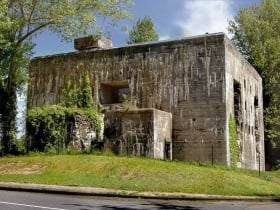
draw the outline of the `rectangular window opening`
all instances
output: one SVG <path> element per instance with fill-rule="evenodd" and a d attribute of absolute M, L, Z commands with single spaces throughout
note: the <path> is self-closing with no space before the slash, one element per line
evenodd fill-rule
<path fill-rule="evenodd" d="M 236 123 L 237 134 L 239 137 L 241 133 L 243 128 L 242 110 L 241 101 L 241 85 L 238 81 L 234 80 L 233 88 L 234 92 L 234 116 Z"/>
<path fill-rule="evenodd" d="M 254 98 L 254 106 L 256 109 L 259 105 L 258 106 L 259 101 L 258 103 L 258 97 L 256 95 Z"/>
<path fill-rule="evenodd" d="M 113 82 L 108 82 L 100 83 L 99 98 L 101 104 L 115 104 L 122 103 L 126 100 L 129 100 L 131 95 L 131 92 L 129 86 L 128 81 L 111 81 Z"/>
<path fill-rule="evenodd" d="M 259 101 L 257 96 L 254 96 L 254 113 L 255 117 L 254 115 L 255 119 L 255 130 L 254 134 L 255 134 L 256 141 L 259 141 L 260 138 L 259 133 L 259 116 L 258 112 L 259 108 L 258 110 L 259 105 Z"/>
<path fill-rule="evenodd" d="M 234 80 L 234 114 L 236 122 L 239 124 L 242 122 L 240 120 L 241 116 L 241 86 L 239 82 L 238 84 L 238 82 Z"/>

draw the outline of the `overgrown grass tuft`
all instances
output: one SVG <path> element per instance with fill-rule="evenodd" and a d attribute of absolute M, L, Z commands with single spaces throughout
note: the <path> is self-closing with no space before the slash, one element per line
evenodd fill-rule
<path fill-rule="evenodd" d="M 126 190 L 147 191 L 170 192 L 198 193 L 228 195 L 280 195 L 280 172 L 261 172 L 261 176 L 258 176 L 258 171 L 239 169 L 230 169 L 226 167 L 216 165 L 212 168 L 211 165 L 192 162 L 188 163 L 187 162 L 165 161 L 142 158 L 136 158 L 94 155 L 60 155 L 50 156 L 40 155 L 29 157 L 12 157 L 0 159 L 0 181 L 6 181 L 28 183 L 55 184 L 63 185 L 90 186 Z"/>

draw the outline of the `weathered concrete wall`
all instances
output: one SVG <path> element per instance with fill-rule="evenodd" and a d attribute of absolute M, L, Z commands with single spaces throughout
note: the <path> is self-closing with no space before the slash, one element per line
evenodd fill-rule
<path fill-rule="evenodd" d="M 225 60 L 226 58 L 226 85 L 227 121 L 228 123 L 230 114 L 235 117 L 237 124 L 239 151 L 239 166 L 243 168 L 258 169 L 259 167 L 259 157 L 260 159 L 260 165 L 261 171 L 265 169 L 264 139 L 263 112 L 262 79 L 253 67 L 243 58 L 230 41 L 226 39 L 225 45 L 226 49 Z M 235 90 L 239 86 L 241 92 Z M 239 95 L 239 99 L 236 100 L 236 95 Z M 234 103 L 238 100 L 238 103 Z M 227 140 L 229 137 L 227 134 Z M 228 125 L 226 129 L 228 130 Z"/>
<path fill-rule="evenodd" d="M 96 129 L 90 119 L 87 118 L 78 113 L 73 113 L 73 115 L 71 116 L 67 122 L 66 127 L 66 134 L 65 144 L 66 148 L 76 148 L 81 149 L 90 148 L 92 143 L 96 138 L 97 140 L 97 134 Z"/>
<path fill-rule="evenodd" d="M 181 39 L 181 40 L 159 42 L 147 44 L 140 44 L 117 48 L 87 52 L 79 52 L 34 59 L 31 63 L 30 72 L 30 82 L 28 98 L 28 107 L 40 106 L 44 104 L 54 104 L 59 102 L 60 93 L 65 84 L 69 80 L 73 82 L 78 81 L 83 75 L 85 71 L 89 71 L 90 75 L 94 98 L 98 106 L 103 106 L 99 103 L 103 101 L 117 102 L 118 95 L 109 96 L 110 92 L 118 92 L 118 88 L 129 88 L 129 93 L 132 105 L 142 108 L 153 108 L 172 113 L 173 125 L 173 158 L 180 160 L 190 160 L 211 161 L 212 154 L 215 161 L 229 165 L 228 126 L 229 110 L 234 108 L 227 108 L 227 103 L 232 106 L 229 100 L 228 79 L 227 74 L 231 74 L 229 68 L 225 71 L 228 62 L 226 56 L 231 55 L 226 48 L 227 39 L 224 34 L 219 33 Z M 253 75 L 243 67 L 244 73 L 248 79 Z M 253 167 L 251 163 L 244 167 Z M 236 50 L 232 48 L 232 54 Z M 260 95 L 259 101 L 263 100 Z M 230 56 L 235 59 L 239 57 Z M 262 118 L 258 121 L 262 123 Z M 259 107 L 261 108 L 261 101 Z"/>
<path fill-rule="evenodd" d="M 153 116 L 153 131 L 154 151 L 154 158 L 159 159 L 171 159 L 172 161 L 172 114 L 170 113 L 154 109 Z"/>
<path fill-rule="evenodd" d="M 100 84 L 116 81 L 127 81 L 130 89 L 133 104 L 140 108 L 154 108 L 173 113 L 173 135 L 174 147 L 173 158 L 181 160 L 211 160 L 211 146 L 214 145 L 215 160 L 226 164 L 226 142 L 224 135 L 226 117 L 225 112 L 226 106 L 224 96 L 222 91 L 225 87 L 224 78 L 224 34 L 219 34 L 211 35 L 173 41 L 139 45 L 89 52 L 74 53 L 34 59 L 31 64 L 31 78 L 28 103 L 29 107 L 40 106 L 44 104 L 53 104 L 59 102 L 60 92 L 67 80 L 78 81 L 85 70 L 90 72 L 95 101 L 99 101 Z"/>
<path fill-rule="evenodd" d="M 172 159 L 172 115 L 169 113 L 154 109 L 133 109 L 135 110 L 117 111 L 110 111 L 105 114 L 104 122 L 105 122 L 104 136 L 106 140 L 110 143 L 112 150 L 117 154 L 127 155 L 142 156 L 159 159 Z"/>

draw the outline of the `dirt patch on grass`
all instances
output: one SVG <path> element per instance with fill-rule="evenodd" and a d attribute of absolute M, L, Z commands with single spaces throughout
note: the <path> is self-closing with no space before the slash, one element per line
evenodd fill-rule
<path fill-rule="evenodd" d="M 280 177 L 274 177 L 273 181 L 277 183 L 278 184 L 280 184 Z"/>
<path fill-rule="evenodd" d="M 46 167 L 46 166 L 39 164 L 35 163 L 31 163 L 29 164 L 25 162 L 21 161 L 18 161 L 14 162 L 8 162 L 4 164 L 1 164 L 0 162 L 0 168 L 1 174 L 39 174 L 43 173 L 43 172 Z"/>

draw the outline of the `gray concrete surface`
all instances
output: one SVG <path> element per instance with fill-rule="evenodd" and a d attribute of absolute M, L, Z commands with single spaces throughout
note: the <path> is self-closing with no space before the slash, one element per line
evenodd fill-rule
<path fill-rule="evenodd" d="M 38 209 L 55 210 L 125 210 L 162 210 L 160 209 L 171 210 L 265 210 L 279 210 L 280 204 L 279 202 L 271 201 L 260 201 L 256 200 L 244 201 L 228 200 L 224 201 L 216 200 L 185 200 L 163 199 L 146 199 L 136 198 L 116 197 L 94 196 L 63 194 L 56 194 L 37 192 L 25 192 L 0 190 L 0 210 L 34 210 Z"/>

